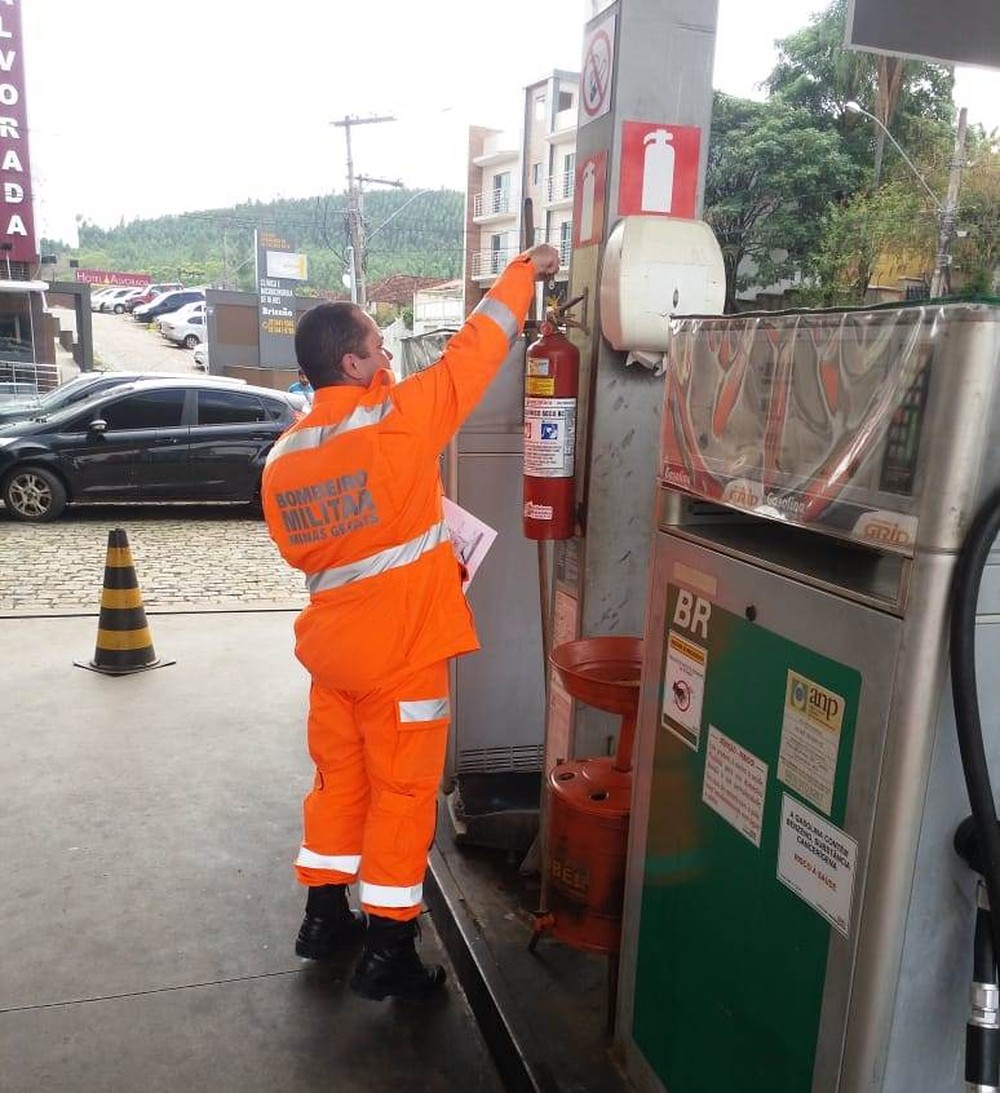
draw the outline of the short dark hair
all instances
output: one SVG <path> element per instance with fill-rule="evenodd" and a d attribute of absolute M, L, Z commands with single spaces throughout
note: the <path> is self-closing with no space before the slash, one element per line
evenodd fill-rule
<path fill-rule="evenodd" d="M 346 383 L 341 367 L 342 358 L 348 353 L 363 354 L 363 342 L 369 328 L 362 321 L 363 313 L 355 304 L 346 302 L 323 303 L 307 311 L 298 321 L 295 337 L 295 352 L 299 367 L 307 376 L 311 385 L 316 389 Z"/>

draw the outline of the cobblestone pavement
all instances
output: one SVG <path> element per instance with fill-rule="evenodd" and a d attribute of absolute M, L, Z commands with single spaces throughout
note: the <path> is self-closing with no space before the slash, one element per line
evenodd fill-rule
<path fill-rule="evenodd" d="M 144 506 L 71 506 L 63 517 L 52 523 L 35 525 L 16 522 L 0 508 L 0 616 L 54 613 L 98 612 L 104 574 L 108 530 L 119 527 L 126 529 L 146 609 L 244 609 L 250 607 L 302 607 L 307 599 L 301 574 L 288 568 L 278 555 L 258 514 L 241 506 L 148 505 Z"/>

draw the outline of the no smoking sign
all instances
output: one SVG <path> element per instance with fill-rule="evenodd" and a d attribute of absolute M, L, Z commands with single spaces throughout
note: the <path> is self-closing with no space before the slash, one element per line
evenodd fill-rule
<path fill-rule="evenodd" d="M 610 108 L 611 92 L 613 77 L 616 15 L 612 14 L 590 29 L 585 35 L 581 71 L 580 100 L 584 111 L 580 119 L 581 126 L 606 114 Z"/>

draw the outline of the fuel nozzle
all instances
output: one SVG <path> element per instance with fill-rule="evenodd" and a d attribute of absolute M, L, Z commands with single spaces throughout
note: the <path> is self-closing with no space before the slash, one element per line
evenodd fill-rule
<path fill-rule="evenodd" d="M 970 992 L 971 1012 L 966 1028 L 965 1078 L 967 1090 L 977 1093 L 992 1093 L 1000 1088 L 1000 989 L 997 982 L 996 958 L 993 947 L 990 903 L 985 882 L 981 878 L 977 882 L 977 907 L 974 946 L 974 974 Z"/>

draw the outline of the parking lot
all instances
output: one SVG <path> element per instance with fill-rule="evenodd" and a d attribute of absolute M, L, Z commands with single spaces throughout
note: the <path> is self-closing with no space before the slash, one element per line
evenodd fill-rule
<path fill-rule="evenodd" d="M 98 613 L 109 529 L 121 527 L 127 531 L 145 604 L 151 610 L 236 609 L 304 606 L 305 598 L 302 576 L 285 566 L 271 543 L 258 509 L 221 505 L 70 506 L 62 518 L 47 524 L 20 524 L 0 508 L 0 616 L 84 612 Z M 155 371 L 193 372 L 192 353 L 173 347 L 129 317 L 94 314 L 95 351 L 104 366 Z"/>

